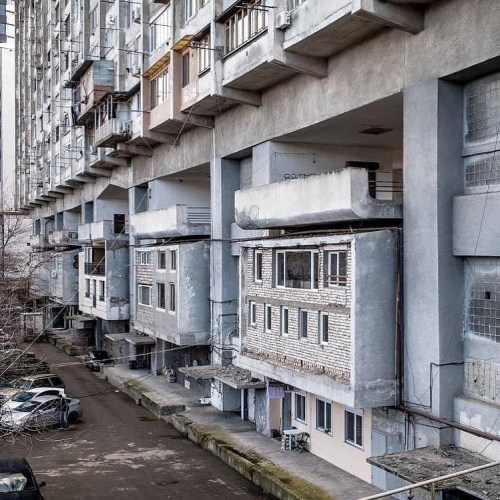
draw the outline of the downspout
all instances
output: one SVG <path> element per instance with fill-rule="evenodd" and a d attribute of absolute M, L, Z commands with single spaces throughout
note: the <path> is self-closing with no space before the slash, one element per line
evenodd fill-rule
<path fill-rule="evenodd" d="M 401 234 L 401 229 L 396 229 L 396 247 L 397 251 L 396 276 L 397 281 L 396 288 L 396 343 L 395 362 L 397 389 L 396 401 L 398 407 L 403 406 L 404 376 L 404 345 L 403 304 L 403 278 L 402 255 L 403 248 Z"/>

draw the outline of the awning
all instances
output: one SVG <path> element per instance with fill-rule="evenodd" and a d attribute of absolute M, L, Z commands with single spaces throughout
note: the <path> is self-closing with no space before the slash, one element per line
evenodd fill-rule
<path fill-rule="evenodd" d="M 451 445 L 438 449 L 429 447 L 403 452 L 368 458 L 367 462 L 410 483 L 416 483 L 488 463 L 489 462 L 479 455 Z M 441 482 L 436 484 L 436 491 L 455 489 L 472 494 L 481 499 L 500 499 L 500 466 L 486 469 Z"/>
<path fill-rule="evenodd" d="M 124 333 L 119 333 L 117 334 L 105 334 L 105 338 L 112 341 L 112 342 L 123 341 L 125 340 L 126 334 Z"/>
<path fill-rule="evenodd" d="M 149 345 L 156 344 L 156 342 L 155 338 L 150 337 L 146 335 L 142 335 L 126 334 L 124 340 L 129 343 L 135 345 Z"/>
<path fill-rule="evenodd" d="M 213 379 L 221 382 L 235 389 L 248 389 L 265 388 L 267 383 L 257 378 L 251 376 L 251 371 L 231 365 L 225 367 L 218 365 L 203 365 L 205 366 L 187 367 L 182 367 L 178 370 L 191 378 L 205 380 Z"/>

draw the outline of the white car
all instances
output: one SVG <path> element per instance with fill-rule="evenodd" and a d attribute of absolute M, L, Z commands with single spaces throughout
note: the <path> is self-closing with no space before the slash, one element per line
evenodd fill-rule
<path fill-rule="evenodd" d="M 57 425 L 59 422 L 59 415 L 60 401 L 58 396 L 41 396 L 31 398 L 31 399 L 10 412 L 3 414 L 0 418 L 0 427 L 10 430 L 23 431 L 30 431 L 39 430 Z M 75 398 L 66 398 L 69 406 L 68 419 L 68 423 L 76 423 L 82 415 L 80 401 Z"/>
<path fill-rule="evenodd" d="M 21 405 L 36 397 L 37 398 L 43 396 L 59 396 L 59 394 L 65 395 L 65 392 L 63 388 L 47 387 L 40 388 L 36 388 L 25 391 L 18 392 L 13 394 L 0 408 L 0 414 L 6 413 L 11 411 L 15 409 Z"/>

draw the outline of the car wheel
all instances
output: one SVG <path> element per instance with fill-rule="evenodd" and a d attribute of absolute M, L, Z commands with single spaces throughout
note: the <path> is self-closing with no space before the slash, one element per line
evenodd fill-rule
<path fill-rule="evenodd" d="M 74 412 L 71 412 L 68 416 L 68 423 L 71 424 L 76 424 L 78 421 L 78 413 Z"/>

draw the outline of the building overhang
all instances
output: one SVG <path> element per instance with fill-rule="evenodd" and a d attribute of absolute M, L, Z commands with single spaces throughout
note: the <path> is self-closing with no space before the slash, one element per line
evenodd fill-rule
<path fill-rule="evenodd" d="M 479 455 L 451 445 L 439 449 L 428 447 L 381 456 L 369 457 L 367 462 L 410 483 L 416 483 L 463 470 L 486 464 L 489 462 Z M 456 490 L 470 494 L 480 499 L 496 498 L 500 487 L 500 467 L 492 467 L 483 470 L 435 483 L 435 491 Z"/>
<path fill-rule="evenodd" d="M 257 389 L 266 387 L 266 383 L 258 378 L 253 377 L 250 371 L 245 369 L 240 368 L 233 365 L 226 366 L 214 365 L 204 365 L 206 366 L 188 367 L 182 367 L 178 370 L 191 378 L 202 380 L 217 380 L 234 389 Z"/>

